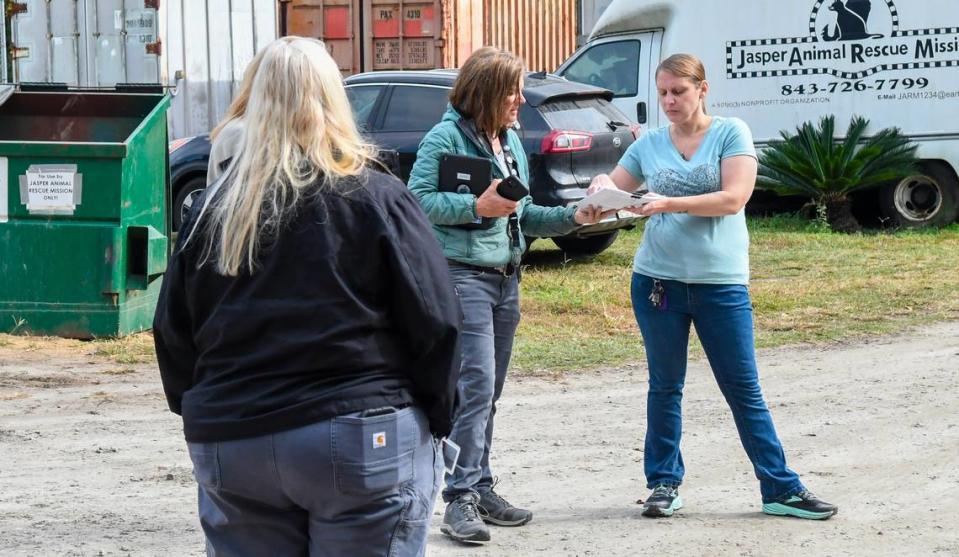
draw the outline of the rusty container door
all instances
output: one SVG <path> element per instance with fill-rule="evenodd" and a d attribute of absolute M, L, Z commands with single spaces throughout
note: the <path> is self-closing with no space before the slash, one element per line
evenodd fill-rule
<path fill-rule="evenodd" d="M 311 37 L 322 40 L 344 76 L 362 71 L 362 56 L 361 58 L 359 0 L 287 0 L 281 2 L 281 34 Z"/>
<path fill-rule="evenodd" d="M 431 69 L 443 66 L 443 15 L 442 2 L 435 0 L 363 0 L 364 12 L 364 70 L 411 69 Z"/>
<path fill-rule="evenodd" d="M 577 19 L 577 0 L 482 0 L 484 9 L 484 43 L 509 50 L 522 57 L 531 71 L 553 71 L 576 49 Z"/>

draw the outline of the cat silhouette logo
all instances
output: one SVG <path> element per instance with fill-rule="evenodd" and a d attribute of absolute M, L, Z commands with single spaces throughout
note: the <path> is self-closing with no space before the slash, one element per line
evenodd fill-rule
<path fill-rule="evenodd" d="M 892 0 L 817 0 L 812 12 L 810 23 L 810 31 L 824 42 L 841 41 L 853 41 L 883 38 L 890 35 L 898 23 L 898 14 Z"/>
<path fill-rule="evenodd" d="M 837 21 L 831 33 L 828 25 L 823 27 L 821 36 L 824 41 L 835 41 L 858 40 L 870 38 L 882 38 L 884 34 L 870 34 L 867 29 L 868 21 L 871 10 L 871 0 L 847 0 L 845 4 L 840 0 L 834 0 L 829 7 L 830 11 L 836 12 Z"/>

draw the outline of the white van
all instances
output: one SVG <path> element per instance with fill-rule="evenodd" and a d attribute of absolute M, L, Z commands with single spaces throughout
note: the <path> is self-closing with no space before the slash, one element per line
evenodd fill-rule
<path fill-rule="evenodd" d="M 569 58 L 556 72 L 566 78 L 609 88 L 615 93 L 614 103 L 638 122 L 654 128 L 669 123 L 659 109 L 653 73 L 661 59 L 678 52 L 694 53 L 704 61 L 710 86 L 707 111 L 711 114 L 740 117 L 751 126 L 758 148 L 779 137 L 780 130 L 793 131 L 806 120 L 816 122 L 825 115 L 835 115 L 837 129 L 844 130 L 853 115 L 862 115 L 871 121 L 869 131 L 896 126 L 918 144 L 923 174 L 876 190 L 882 214 L 910 226 L 941 225 L 954 222 L 959 214 L 959 4 L 956 0 L 894 1 L 890 0 L 615 0 L 599 19 L 586 45 Z"/>

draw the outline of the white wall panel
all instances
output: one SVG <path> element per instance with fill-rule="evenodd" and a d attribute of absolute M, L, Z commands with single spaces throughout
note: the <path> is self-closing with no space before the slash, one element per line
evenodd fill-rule
<path fill-rule="evenodd" d="M 185 90 L 181 92 L 187 105 L 186 111 L 187 125 L 190 129 L 207 129 L 211 128 L 210 99 L 208 84 L 210 77 L 209 54 L 210 50 L 207 15 L 207 2 L 198 0 L 183 0 L 183 31 L 186 38 L 184 68 L 186 77 L 184 84 Z M 229 43 L 228 38 L 218 39 L 217 49 L 228 47 Z"/>
<path fill-rule="evenodd" d="M 258 51 L 266 46 L 276 38 L 277 26 L 276 16 L 277 14 L 275 1 L 271 0 L 253 0 L 254 20 L 254 28 L 255 50 Z"/>
<path fill-rule="evenodd" d="M 7 72 L 7 48 L 8 50 L 6 32 L 6 9 L 0 9 L 0 83 L 7 82 L 9 78 Z"/>
<path fill-rule="evenodd" d="M 184 81 L 178 81 L 176 75 L 183 70 L 185 57 L 184 51 L 183 16 L 182 8 L 184 0 L 168 0 L 160 3 L 160 22 L 161 36 L 164 40 L 163 47 L 163 61 L 166 84 L 176 86 L 171 92 L 175 95 L 168 110 L 168 114 L 170 125 L 170 138 L 177 138 L 190 135 L 187 124 Z"/>
<path fill-rule="evenodd" d="M 254 35 L 253 14 L 253 0 L 232 0 L 231 25 L 231 33 L 233 46 L 232 51 L 232 59 L 234 80 L 234 93 L 238 90 L 247 65 L 257 51 Z"/>
<path fill-rule="evenodd" d="M 224 114 L 232 99 L 233 95 L 234 68 L 232 52 L 233 48 L 231 19 L 230 15 L 230 0 L 208 0 L 208 6 L 209 35 L 211 42 L 209 52 L 210 75 L 209 86 L 211 121 L 211 126 L 216 124 L 220 115 Z M 225 38 L 230 38 L 229 48 L 219 47 Z"/>
<path fill-rule="evenodd" d="M 247 65 L 257 51 L 277 37 L 275 0 L 159 0 L 159 11 L 145 7 L 144 0 L 21 0 L 28 8 L 13 17 L 11 35 L 3 46 L 3 55 L 13 48 L 19 54 L 6 74 L 11 81 L 64 82 L 76 86 L 112 86 L 118 83 L 160 83 L 164 85 L 178 85 L 169 112 L 171 138 L 206 133 L 220 119 L 232 100 Z"/>

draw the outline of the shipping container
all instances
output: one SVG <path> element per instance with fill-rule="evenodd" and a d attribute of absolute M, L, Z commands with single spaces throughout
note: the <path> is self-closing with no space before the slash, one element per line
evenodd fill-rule
<path fill-rule="evenodd" d="M 523 57 L 532 71 L 553 70 L 576 49 L 578 0 L 280 0 L 280 30 L 282 34 L 316 37 L 323 40 L 345 76 L 363 71 L 458 67 L 475 49 L 485 45 L 493 45 L 508 49 Z"/>
<path fill-rule="evenodd" d="M 9 82 L 54 82 L 76 87 L 111 87 L 119 83 L 158 83 L 170 87 L 174 98 L 168 114 L 171 139 L 207 132 L 218 121 L 231 101 L 247 64 L 256 51 L 277 37 L 276 5 L 273 0 L 2 0 L 9 35 L 0 34 L 5 60 L 0 67 L 0 77 Z"/>

